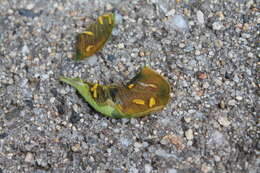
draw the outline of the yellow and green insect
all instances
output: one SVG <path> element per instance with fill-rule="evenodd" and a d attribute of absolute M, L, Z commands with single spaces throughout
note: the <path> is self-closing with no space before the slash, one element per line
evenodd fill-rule
<path fill-rule="evenodd" d="M 61 77 L 60 80 L 76 88 L 77 90 L 90 105 L 96 110 L 106 116 L 114 118 L 124 118 L 141 117 L 151 113 L 155 111 L 161 110 L 168 102 L 170 97 L 170 87 L 168 82 L 160 75 L 146 66 L 126 85 L 118 85 L 120 86 L 113 85 L 109 86 L 89 83 L 82 80 L 78 78 L 71 78 Z"/>
<path fill-rule="evenodd" d="M 77 35 L 76 42 L 76 55 L 75 60 L 81 60 L 92 55 L 102 48 L 110 36 L 112 32 L 114 25 L 114 19 L 115 17 L 113 13 L 107 13 L 98 17 L 96 22 L 92 23 L 85 31 Z"/>

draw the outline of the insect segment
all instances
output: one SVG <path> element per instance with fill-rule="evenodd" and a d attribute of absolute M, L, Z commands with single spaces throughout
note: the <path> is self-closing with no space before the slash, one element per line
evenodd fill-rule
<path fill-rule="evenodd" d="M 114 27 L 114 14 L 112 13 L 107 13 L 98 17 L 96 22 L 93 23 L 87 27 L 85 31 L 77 35 L 76 42 L 76 55 L 75 60 L 81 60 L 88 57 L 92 55 L 102 48 L 111 35 L 113 27 Z"/>
<path fill-rule="evenodd" d="M 170 96 L 170 87 L 168 83 L 164 78 L 154 71 L 146 67 L 144 67 L 127 85 L 111 86 L 87 83 L 82 81 L 81 79 L 76 79 L 66 78 L 62 77 L 60 80 L 71 85 L 77 89 L 78 91 L 91 106 L 98 111 L 104 115 L 109 117 L 116 118 L 124 118 L 141 117 L 161 109 L 168 103 Z"/>

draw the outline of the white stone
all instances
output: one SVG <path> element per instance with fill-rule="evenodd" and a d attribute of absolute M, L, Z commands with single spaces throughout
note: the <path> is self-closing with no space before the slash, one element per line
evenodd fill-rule
<path fill-rule="evenodd" d="M 150 173 L 152 170 L 152 166 L 149 164 L 145 164 L 144 169 L 145 169 L 145 173 Z"/>
<path fill-rule="evenodd" d="M 236 100 L 232 100 L 234 99 L 228 101 L 228 105 L 233 106 L 237 105 L 236 104 Z"/>
<path fill-rule="evenodd" d="M 187 129 L 189 130 L 185 131 L 185 135 L 188 140 L 192 140 L 193 138 L 193 133 L 192 129 Z"/>
<path fill-rule="evenodd" d="M 28 44 L 24 44 L 24 46 L 23 46 L 21 51 L 23 55 L 25 55 L 29 53 L 30 51 L 27 45 Z"/>
<path fill-rule="evenodd" d="M 184 117 L 185 122 L 189 123 L 191 121 L 191 117 Z"/>
<path fill-rule="evenodd" d="M 197 19 L 199 24 L 204 24 L 205 22 L 204 17 L 204 13 L 203 15 L 202 11 L 198 10 L 200 11 L 197 11 L 197 12 L 196 16 L 197 14 Z"/>
<path fill-rule="evenodd" d="M 206 82 L 203 84 L 203 88 L 209 88 L 209 86 L 210 86 L 208 82 Z"/>
<path fill-rule="evenodd" d="M 32 4 L 29 4 L 25 7 L 29 10 L 32 10 L 34 8 L 35 4 L 31 3 Z"/>
<path fill-rule="evenodd" d="M 120 43 L 116 46 L 120 49 L 123 49 L 125 47 L 123 43 Z"/>
<path fill-rule="evenodd" d="M 240 101 L 244 98 L 242 96 L 236 96 L 236 100 Z"/>
<path fill-rule="evenodd" d="M 219 124 L 220 124 L 225 127 L 228 127 L 231 123 L 226 116 L 222 116 L 218 118 L 218 120 Z"/>
<path fill-rule="evenodd" d="M 25 157 L 25 162 L 30 163 L 32 163 L 34 161 L 34 157 L 32 153 L 28 152 Z"/>
<path fill-rule="evenodd" d="M 113 9 L 113 6 L 109 3 L 107 4 L 106 5 L 106 9 L 109 11 Z"/>
<path fill-rule="evenodd" d="M 55 97 L 51 97 L 50 99 L 50 103 L 54 103 L 55 101 Z"/>
<path fill-rule="evenodd" d="M 166 13 L 166 16 L 173 16 L 175 13 L 175 9 L 172 9 Z"/>
<path fill-rule="evenodd" d="M 223 24 L 220 22 L 215 22 L 212 24 L 213 30 L 220 30 L 224 28 Z"/>

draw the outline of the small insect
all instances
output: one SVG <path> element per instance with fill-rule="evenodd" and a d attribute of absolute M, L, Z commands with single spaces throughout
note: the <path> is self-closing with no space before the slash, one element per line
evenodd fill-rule
<path fill-rule="evenodd" d="M 75 60 L 81 60 L 86 58 L 92 55 L 102 48 L 111 35 L 114 25 L 114 18 L 115 18 L 113 13 L 107 13 L 98 17 L 96 22 L 92 23 L 85 31 L 77 35 L 76 42 L 76 55 Z"/>
<path fill-rule="evenodd" d="M 154 71 L 147 67 L 144 67 L 130 82 L 125 85 L 121 85 L 115 86 L 113 85 L 109 86 L 89 83 L 82 80 L 78 78 L 71 78 L 61 77 L 60 80 L 76 88 L 77 90 L 90 105 L 95 109 L 104 115 L 109 117 L 116 118 L 124 118 L 141 117 L 151 113 L 155 111 L 161 110 L 168 102 L 170 97 L 170 87 L 168 82 L 160 75 Z"/>

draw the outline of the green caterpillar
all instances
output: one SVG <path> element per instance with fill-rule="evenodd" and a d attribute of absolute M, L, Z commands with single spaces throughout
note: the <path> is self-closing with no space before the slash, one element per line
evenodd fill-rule
<path fill-rule="evenodd" d="M 61 77 L 60 80 L 76 88 L 80 95 L 96 110 L 104 115 L 108 117 L 117 118 L 124 118 L 141 117 L 156 111 L 160 110 L 168 103 L 170 95 L 170 87 L 167 81 L 160 75 L 146 66 L 126 85 L 113 85 L 109 86 L 89 83 L 85 82 L 81 79 L 77 78 L 71 78 Z"/>

